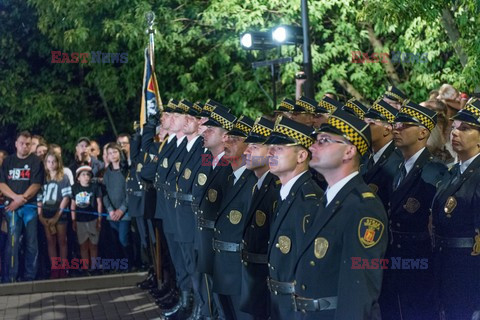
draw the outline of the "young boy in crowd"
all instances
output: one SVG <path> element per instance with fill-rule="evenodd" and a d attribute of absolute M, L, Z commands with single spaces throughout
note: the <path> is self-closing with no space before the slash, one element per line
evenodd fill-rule
<path fill-rule="evenodd" d="M 74 184 L 72 191 L 73 197 L 71 205 L 72 228 L 77 234 L 80 250 L 81 258 L 91 261 L 91 267 L 98 255 L 98 245 L 101 226 L 101 213 L 103 209 L 101 189 L 99 185 L 91 182 L 93 174 L 91 166 L 85 165 L 78 168 L 76 172 L 76 177 L 78 182 Z"/>

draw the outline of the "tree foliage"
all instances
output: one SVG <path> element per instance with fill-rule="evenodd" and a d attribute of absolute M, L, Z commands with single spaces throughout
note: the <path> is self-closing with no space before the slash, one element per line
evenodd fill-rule
<path fill-rule="evenodd" d="M 0 118 L 2 140 L 9 139 L 15 130 L 27 129 L 44 134 L 49 141 L 58 143 L 71 150 L 77 137 L 85 135 L 107 141 L 113 139 L 113 130 L 107 116 L 107 109 L 111 112 L 117 132 L 129 131 L 132 122 L 138 118 L 143 74 L 143 53 L 148 40 L 144 15 L 151 10 L 156 14 L 155 65 L 163 102 L 172 98 L 204 101 L 209 97 L 222 102 L 237 114 L 258 115 L 272 110 L 271 101 L 260 89 L 259 84 L 270 94 L 270 69 L 251 69 L 251 62 L 283 56 L 292 56 L 295 62 L 281 66 L 280 78 L 277 84 L 279 99 L 293 96 L 295 91 L 293 76 L 301 67 L 301 48 L 285 47 L 264 52 L 242 50 L 239 44 L 239 34 L 248 30 L 265 30 L 279 24 L 301 25 L 300 0 L 159 0 L 118 1 L 4 0 L 0 5 Z M 398 85 L 415 101 L 424 101 L 429 91 L 447 82 L 464 91 L 473 92 L 480 77 L 478 65 L 480 41 L 476 34 L 479 17 L 475 1 L 401 0 L 324 0 L 309 2 L 313 62 L 316 98 L 320 98 L 327 91 L 337 92 L 345 100 L 356 94 L 368 103 L 377 98 L 389 82 Z M 78 63 L 64 64 L 52 63 L 51 51 L 74 52 L 97 51 L 128 54 L 128 63 Z M 352 63 L 352 50 L 369 53 L 398 51 L 428 55 L 427 63 Z"/>

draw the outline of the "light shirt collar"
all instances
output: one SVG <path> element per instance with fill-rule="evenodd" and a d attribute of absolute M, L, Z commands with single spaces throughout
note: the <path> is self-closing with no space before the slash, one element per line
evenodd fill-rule
<path fill-rule="evenodd" d="M 183 138 L 177 139 L 176 144 L 177 147 L 181 146 L 180 145 L 186 137 L 186 136 L 181 137 Z"/>
<path fill-rule="evenodd" d="M 265 179 L 267 174 L 269 173 L 269 170 L 268 170 L 258 179 L 257 183 L 257 187 L 259 191 L 260 190 L 263 183 Z"/>
<path fill-rule="evenodd" d="M 407 176 L 413 167 L 415 163 L 423 151 L 424 151 L 425 147 L 418 151 L 409 159 L 405 162 L 406 175 L 407 173 Z"/>
<path fill-rule="evenodd" d="M 236 183 L 240 178 L 246 169 L 246 165 L 244 165 L 233 172 L 234 178 L 234 184 L 233 182 L 234 186 Z"/>
<path fill-rule="evenodd" d="M 196 141 L 200 136 L 199 135 L 195 137 L 190 141 L 188 141 L 186 146 L 187 152 L 191 152 L 189 151 L 191 150 L 193 146 Z"/>
<path fill-rule="evenodd" d="M 171 142 L 176 135 L 174 134 L 170 134 L 167 139 L 167 144 Z"/>
<path fill-rule="evenodd" d="M 460 173 L 463 174 L 463 173 L 468 167 L 480 154 L 480 153 L 463 162 L 460 162 Z"/>
<path fill-rule="evenodd" d="M 306 170 L 294 177 L 282 186 L 280 190 L 280 194 L 282 201 L 285 200 L 294 184 L 300 177 L 302 175 L 306 172 L 308 171 Z"/>
<path fill-rule="evenodd" d="M 222 157 L 223 157 L 225 153 L 224 151 L 221 153 L 216 157 L 212 159 L 212 168 L 215 169 L 216 167 L 216 166 Z"/>
<path fill-rule="evenodd" d="M 342 188 L 353 178 L 360 173 L 356 171 L 340 180 L 330 187 L 330 186 L 327 188 L 326 193 L 327 202 L 326 205 L 328 205 L 335 197 Z"/>
<path fill-rule="evenodd" d="M 391 141 L 384 146 L 376 153 L 373 156 L 373 160 L 375 164 L 376 164 L 385 151 L 390 145 L 394 141 Z"/>

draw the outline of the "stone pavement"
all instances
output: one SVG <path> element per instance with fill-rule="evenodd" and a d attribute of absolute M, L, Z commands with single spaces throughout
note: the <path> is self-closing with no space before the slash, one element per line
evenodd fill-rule
<path fill-rule="evenodd" d="M 155 305 L 154 301 L 148 293 L 135 287 L 122 287 L 116 288 L 75 291 L 40 293 L 25 294 L 19 295 L 0 296 L 0 319 L 5 320 L 24 320 L 33 319 L 37 320 L 66 319 L 72 320 L 101 319 L 163 319 L 160 314 L 159 308 Z"/>

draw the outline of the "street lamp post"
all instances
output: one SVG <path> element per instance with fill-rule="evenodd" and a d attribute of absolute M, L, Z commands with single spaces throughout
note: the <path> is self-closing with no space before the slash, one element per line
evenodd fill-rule
<path fill-rule="evenodd" d="M 312 68 L 311 55 L 311 49 L 309 33 L 309 23 L 308 8 L 308 4 L 307 0 L 301 0 L 301 13 L 302 17 L 303 39 L 303 61 L 304 71 L 306 75 L 306 81 L 304 85 L 304 95 L 309 98 L 314 98 L 313 72 Z"/>

